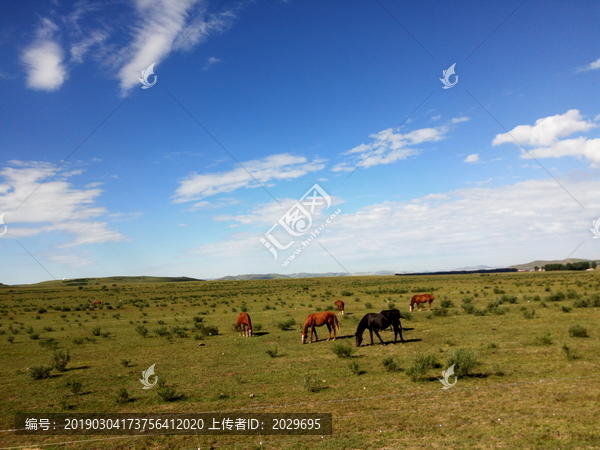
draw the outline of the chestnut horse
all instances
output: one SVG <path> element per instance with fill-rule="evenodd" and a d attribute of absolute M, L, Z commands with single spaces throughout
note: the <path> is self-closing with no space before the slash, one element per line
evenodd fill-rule
<path fill-rule="evenodd" d="M 315 327 L 318 326 L 326 325 L 328 329 L 329 335 L 327 340 L 331 340 L 331 332 L 333 329 L 334 341 L 336 338 L 336 330 L 340 330 L 339 322 L 335 314 L 329 311 L 325 311 L 323 312 L 310 314 L 307 318 L 304 324 L 302 334 L 302 343 L 305 344 L 309 326 L 311 330 L 310 335 L 310 342 L 313 343 L 313 332 L 317 341 L 318 341 L 318 336 Z"/>
<path fill-rule="evenodd" d="M 251 337 L 252 335 L 252 327 L 250 315 L 244 312 L 240 312 L 238 316 L 237 323 L 235 328 L 240 331 L 240 336 L 244 336 Z"/>
<path fill-rule="evenodd" d="M 413 308 L 414 304 L 417 304 L 419 312 L 421 309 L 421 304 L 424 303 L 429 303 L 429 307 L 428 310 L 431 310 L 431 305 L 434 299 L 435 299 L 433 295 L 431 294 L 425 294 L 421 295 L 414 295 L 410 303 L 410 311 L 413 311 Z"/>
<path fill-rule="evenodd" d="M 342 315 L 344 315 L 345 305 L 343 301 L 342 300 L 338 300 L 333 303 L 337 306 L 338 310 L 338 313 Z"/>
<path fill-rule="evenodd" d="M 102 302 L 103 301 L 94 301 L 93 304 L 94 305 L 100 304 L 101 306 Z"/>

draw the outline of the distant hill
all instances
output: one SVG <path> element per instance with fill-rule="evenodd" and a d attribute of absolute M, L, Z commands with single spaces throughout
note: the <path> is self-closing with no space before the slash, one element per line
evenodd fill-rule
<path fill-rule="evenodd" d="M 580 259 L 574 258 L 570 258 L 565 260 L 539 260 L 533 261 L 529 263 L 514 265 L 508 267 L 523 270 L 534 270 L 535 266 L 542 267 L 547 264 L 563 264 L 579 262 L 586 261 L 591 262 L 596 260 Z"/>
<path fill-rule="evenodd" d="M 454 269 L 451 271 L 465 271 L 484 270 L 494 269 L 497 267 L 493 267 L 485 265 L 478 265 L 476 266 L 470 266 L 459 268 Z"/>
<path fill-rule="evenodd" d="M 160 283 L 183 282 L 187 282 L 191 281 L 198 282 L 204 280 L 187 277 L 162 277 L 140 276 L 111 276 L 113 277 L 83 278 L 47 281 L 23 286 L 50 287 L 75 286 L 89 286 L 102 285 L 123 284 L 146 283 Z"/>
<path fill-rule="evenodd" d="M 285 275 L 274 273 L 268 274 L 248 274 L 233 276 L 228 276 L 215 279 L 216 280 L 246 280 L 269 279 L 292 279 L 299 278 L 322 277 L 328 277 L 351 276 L 347 273 L 297 273 Z"/>

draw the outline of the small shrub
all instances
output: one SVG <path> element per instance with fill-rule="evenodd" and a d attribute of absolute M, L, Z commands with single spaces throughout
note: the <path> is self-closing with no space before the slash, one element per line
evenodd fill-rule
<path fill-rule="evenodd" d="M 407 373 L 412 381 L 415 382 L 420 380 L 424 378 L 429 369 L 437 367 L 439 363 L 436 355 L 432 354 L 421 354 L 415 356 L 411 364 L 407 370 Z"/>
<path fill-rule="evenodd" d="M 148 329 L 144 326 L 142 325 L 138 325 L 135 329 L 138 334 L 144 338 L 146 338 L 148 333 Z"/>
<path fill-rule="evenodd" d="M 551 345 L 553 342 L 549 333 L 544 334 L 546 335 L 540 335 L 535 337 L 534 341 L 536 345 Z"/>
<path fill-rule="evenodd" d="M 180 398 L 181 396 L 177 394 L 175 387 L 166 385 L 166 379 L 162 378 L 164 379 L 159 380 L 158 384 L 157 395 L 164 401 L 169 402 L 174 401 Z"/>
<path fill-rule="evenodd" d="M 449 308 L 454 306 L 453 302 L 450 300 L 446 299 L 441 301 L 440 306 L 443 308 Z"/>
<path fill-rule="evenodd" d="M 353 360 L 349 362 L 349 367 L 352 373 L 357 376 L 362 374 L 362 372 L 360 369 L 358 362 L 354 360 Z"/>
<path fill-rule="evenodd" d="M 130 360 L 128 359 L 123 359 L 122 358 L 121 363 L 124 367 L 128 367 L 130 363 Z"/>
<path fill-rule="evenodd" d="M 344 296 L 350 297 L 350 296 L 354 295 L 354 293 L 350 291 L 344 290 L 342 292 L 341 290 L 341 295 Z"/>
<path fill-rule="evenodd" d="M 52 367 L 46 366 L 33 366 L 29 368 L 29 375 L 35 380 L 44 379 L 49 377 L 52 370 Z"/>
<path fill-rule="evenodd" d="M 401 370 L 400 366 L 399 365 L 393 357 L 385 357 L 382 363 L 386 371 L 391 372 L 393 372 Z"/>
<path fill-rule="evenodd" d="M 396 306 L 394 302 L 388 302 L 388 309 L 394 309 L 395 307 Z"/>
<path fill-rule="evenodd" d="M 535 310 L 531 309 L 528 309 L 523 311 L 523 316 L 527 319 L 533 319 L 535 316 Z"/>
<path fill-rule="evenodd" d="M 41 336 L 37 333 L 33 333 L 29 335 L 30 339 L 34 340 L 38 340 L 40 337 Z"/>
<path fill-rule="evenodd" d="M 266 353 L 272 358 L 274 358 L 278 356 L 278 352 L 277 348 L 273 349 L 270 349 L 266 350 Z"/>
<path fill-rule="evenodd" d="M 159 320 L 156 322 L 160 325 L 165 325 L 165 321 L 163 320 Z"/>
<path fill-rule="evenodd" d="M 111 334 L 110 332 L 106 331 L 101 333 L 100 332 L 100 336 L 104 338 L 109 338 Z"/>
<path fill-rule="evenodd" d="M 496 349 L 500 347 L 495 343 L 489 343 L 487 347 L 490 349 Z"/>
<path fill-rule="evenodd" d="M 570 360 L 575 360 L 580 358 L 580 356 L 571 348 L 565 344 L 563 344 L 562 349 L 565 354 L 566 358 Z"/>
<path fill-rule="evenodd" d="M 303 384 L 305 388 L 306 389 L 310 392 L 317 393 L 315 392 L 320 392 L 324 387 L 317 377 L 313 376 L 308 376 L 303 379 Z"/>
<path fill-rule="evenodd" d="M 561 308 L 563 312 L 567 313 L 571 311 L 572 309 L 573 308 L 563 305 L 562 304 Z"/>
<path fill-rule="evenodd" d="M 67 351 L 59 350 L 55 350 L 53 354 L 52 361 L 52 367 L 62 372 L 66 371 L 66 367 L 70 359 L 70 355 L 68 349 Z"/>
<path fill-rule="evenodd" d="M 78 395 L 80 392 L 83 386 L 82 382 L 76 381 L 67 381 L 66 383 L 66 387 L 69 388 L 74 395 Z"/>
<path fill-rule="evenodd" d="M 449 355 L 446 363 L 448 367 L 455 364 L 455 370 L 456 376 L 467 376 L 473 369 L 479 365 L 477 353 L 471 350 L 465 349 L 457 349 L 452 351 Z"/>
<path fill-rule="evenodd" d="M 500 376 L 504 376 L 505 374 L 505 373 L 500 367 L 497 363 L 494 363 L 491 368 L 491 371 L 492 375 Z"/>
<path fill-rule="evenodd" d="M 115 398 L 116 403 L 121 403 L 119 404 L 131 402 L 131 400 L 130 396 L 126 388 L 122 387 L 117 393 L 116 400 Z"/>
<path fill-rule="evenodd" d="M 564 293 L 560 291 L 559 291 L 554 294 L 549 295 L 547 298 L 548 301 L 560 301 L 565 300 L 566 297 Z"/>
<path fill-rule="evenodd" d="M 366 302 L 365 304 L 365 308 L 368 309 L 372 309 L 373 307 L 371 303 L 370 302 Z"/>
<path fill-rule="evenodd" d="M 262 324 L 254 324 L 253 327 L 253 332 L 258 332 L 262 331 L 263 327 Z"/>
<path fill-rule="evenodd" d="M 585 308 L 590 306 L 590 301 L 586 299 L 579 299 L 573 302 L 573 307 L 580 308 Z M 563 305 L 563 309 L 564 311 L 564 307 Z"/>
<path fill-rule="evenodd" d="M 78 337 L 73 339 L 73 343 L 77 345 L 81 345 L 84 344 L 85 340 L 85 339 L 81 337 Z"/>
<path fill-rule="evenodd" d="M 94 336 L 100 336 L 101 332 L 101 328 L 99 326 L 95 326 L 91 331 Z"/>
<path fill-rule="evenodd" d="M 58 342 L 53 338 L 43 338 L 39 343 L 39 345 L 45 348 L 51 349 L 54 350 L 58 348 L 59 346 Z"/>
<path fill-rule="evenodd" d="M 203 322 L 204 318 L 205 317 L 194 316 L 193 318 L 193 322 L 195 323 L 199 323 Z M 159 321 L 159 325 L 160 323 L 161 321 Z M 164 321 L 161 322 L 163 322 L 164 325 Z"/>
<path fill-rule="evenodd" d="M 168 329 L 164 326 L 160 326 L 162 327 L 155 328 L 154 331 L 157 335 L 163 337 L 171 334 L 169 333 Z"/>
<path fill-rule="evenodd" d="M 44 329 L 44 331 L 49 332 L 51 332 L 55 330 L 50 326 L 46 326 L 42 329 Z"/>
<path fill-rule="evenodd" d="M 278 322 L 277 321 L 276 326 L 283 331 L 288 331 L 293 329 L 294 325 L 296 325 L 295 319 L 291 318 L 287 320 L 282 322 Z"/>
<path fill-rule="evenodd" d="M 586 328 L 580 325 L 574 325 L 569 328 L 569 335 L 572 337 L 588 337 L 588 333 Z"/>
<path fill-rule="evenodd" d="M 400 313 L 401 319 L 405 319 L 410 321 L 414 319 L 414 317 L 412 313 L 410 312 L 402 312 Z"/>
<path fill-rule="evenodd" d="M 350 345 L 343 343 L 335 343 L 333 347 L 332 348 L 333 353 L 340 358 L 351 358 L 355 351 L 355 348 Z"/>
<path fill-rule="evenodd" d="M 438 317 L 447 316 L 448 314 L 448 309 L 446 308 L 435 307 L 432 311 L 433 316 Z"/>

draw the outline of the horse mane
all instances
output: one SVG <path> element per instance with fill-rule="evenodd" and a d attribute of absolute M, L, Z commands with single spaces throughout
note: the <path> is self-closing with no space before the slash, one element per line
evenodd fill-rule
<path fill-rule="evenodd" d="M 365 315 L 361 320 L 357 328 L 356 335 L 362 335 L 364 331 L 367 327 L 368 323 L 368 315 Z"/>

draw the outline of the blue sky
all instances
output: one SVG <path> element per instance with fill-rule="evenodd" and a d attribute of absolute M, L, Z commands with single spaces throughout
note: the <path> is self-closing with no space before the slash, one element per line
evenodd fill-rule
<path fill-rule="evenodd" d="M 0 211 L 7 229 L 0 241 L 0 283 L 13 284 L 65 278 L 119 275 L 185 276 L 207 278 L 247 273 L 350 272 L 446 270 L 479 264 L 502 266 L 538 259 L 599 258 L 599 243 L 590 229 L 600 214 L 600 107 L 597 96 L 600 73 L 599 4 L 591 1 L 423 2 L 416 4 L 386 0 L 353 2 L 151 0 L 23 2 L 3 4 L 0 22 Z M 307 216 L 287 214 L 316 183 L 328 198 Z M 273 254 L 260 242 L 270 235 L 284 248 Z M 320 225 L 322 231 L 291 260 L 292 253 Z M 138 79 L 152 63 L 154 73 L 146 81 L 155 85 L 145 90 Z M 454 63 L 455 71 L 446 90 L 439 78 Z M 297 233 L 286 231 L 280 219 Z"/>

